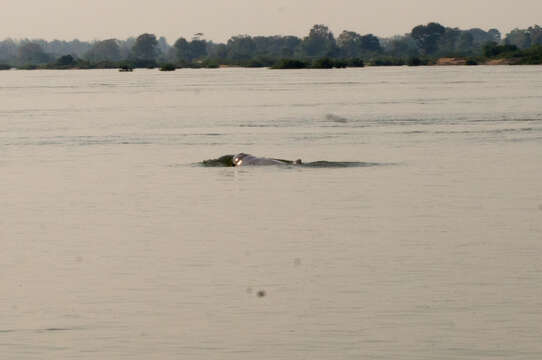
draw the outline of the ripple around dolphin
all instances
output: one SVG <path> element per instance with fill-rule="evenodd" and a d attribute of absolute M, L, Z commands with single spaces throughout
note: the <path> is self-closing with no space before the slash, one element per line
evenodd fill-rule
<path fill-rule="evenodd" d="M 306 162 L 308 163 L 297 164 L 296 165 L 294 161 L 281 159 L 273 159 L 282 162 L 285 166 L 311 168 L 339 168 L 362 167 L 367 167 L 385 165 L 380 163 L 366 162 L 326 161 L 320 160 L 322 161 Z M 235 155 L 224 155 L 218 158 L 212 159 L 204 160 L 198 164 L 205 167 L 234 167 L 233 159 Z"/>

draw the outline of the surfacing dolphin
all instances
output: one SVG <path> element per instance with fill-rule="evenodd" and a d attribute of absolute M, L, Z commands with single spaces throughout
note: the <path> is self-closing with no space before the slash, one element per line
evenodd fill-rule
<path fill-rule="evenodd" d="M 244 153 L 240 153 L 236 155 L 227 154 L 215 159 L 203 160 L 200 164 L 206 167 L 233 167 L 242 166 L 275 165 L 299 166 L 305 168 L 338 168 L 365 167 L 387 165 L 382 163 L 360 162 L 356 161 L 352 162 L 346 161 L 327 161 L 323 160 L 304 163 L 299 159 L 295 161 L 281 159 L 261 157 L 256 157 L 252 155 Z"/>
<path fill-rule="evenodd" d="M 301 165 L 302 163 L 301 159 L 294 161 L 278 159 L 261 157 L 256 157 L 252 155 L 244 153 L 239 153 L 232 158 L 233 166 L 254 166 L 277 165 Z"/>

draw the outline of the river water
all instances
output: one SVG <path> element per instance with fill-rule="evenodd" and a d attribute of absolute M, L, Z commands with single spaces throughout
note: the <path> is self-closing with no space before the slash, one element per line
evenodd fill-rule
<path fill-rule="evenodd" d="M 472 67 L 374 68 L 335 70 L 276 71 L 264 69 L 179 70 L 170 74 L 148 69 L 123 74 L 116 71 L 3 71 L 0 75 L 0 351 L 4 359 L 391 359 L 542 359 L 542 67 Z M 255 167 L 205 167 L 201 161 L 239 152 L 291 160 L 343 162 L 360 162 L 360 166 L 336 167 L 271 166 Z"/>

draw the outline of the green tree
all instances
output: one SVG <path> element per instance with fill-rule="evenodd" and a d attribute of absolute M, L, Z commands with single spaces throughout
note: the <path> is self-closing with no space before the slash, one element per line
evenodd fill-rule
<path fill-rule="evenodd" d="M 139 36 L 136 40 L 134 45 L 132 49 L 134 55 L 136 59 L 146 61 L 154 61 L 159 54 L 158 42 L 155 35 L 146 33 Z"/>
<path fill-rule="evenodd" d="M 461 54 L 465 54 L 472 53 L 472 51 L 474 44 L 474 36 L 469 32 L 462 32 L 458 40 L 457 45 L 457 49 Z"/>
<path fill-rule="evenodd" d="M 64 55 L 57 59 L 56 64 L 60 66 L 72 66 L 76 64 L 77 62 L 75 58 L 71 55 Z"/>
<path fill-rule="evenodd" d="M 226 59 L 228 54 L 228 49 L 226 45 L 221 43 L 217 44 L 211 43 L 213 42 L 208 42 L 208 54 L 209 58 L 216 59 Z"/>
<path fill-rule="evenodd" d="M 257 36 L 253 37 L 255 56 L 266 58 L 271 58 L 275 59 L 292 57 L 301 40 L 294 36 L 280 36 Z"/>
<path fill-rule="evenodd" d="M 531 37 L 529 31 L 525 30 L 521 30 L 516 28 L 506 35 L 505 40 L 505 44 L 510 45 L 514 45 L 521 49 L 529 48 L 531 45 Z"/>
<path fill-rule="evenodd" d="M 438 49 L 439 55 L 444 56 L 454 56 L 457 47 L 457 43 L 462 33 L 458 28 L 451 28 L 447 27 L 442 35 L 439 40 L 438 45 Z"/>
<path fill-rule="evenodd" d="M 127 39 L 119 41 L 118 43 L 120 50 L 121 58 L 125 59 L 128 58 L 133 58 L 133 52 L 132 50 L 136 42 L 136 38 L 132 37 L 127 38 Z"/>
<path fill-rule="evenodd" d="M 501 32 L 497 29 L 493 28 L 489 30 L 488 31 L 488 35 L 492 38 L 488 41 L 492 41 L 498 43 L 501 41 Z"/>
<path fill-rule="evenodd" d="M 344 57 L 349 58 L 358 57 L 360 54 L 361 36 L 357 33 L 352 31 L 348 31 L 344 30 L 337 38 L 336 43 L 341 52 Z"/>
<path fill-rule="evenodd" d="M 176 60 L 180 62 L 191 62 L 195 59 L 199 59 L 208 56 L 207 46 L 207 42 L 199 37 L 204 34 L 198 33 L 189 43 L 185 38 L 181 37 L 176 41 L 173 47 Z"/>
<path fill-rule="evenodd" d="M 288 56 L 292 56 L 300 45 L 301 43 L 301 39 L 295 36 L 282 36 L 277 42 L 277 46 L 279 47 L 278 52 L 281 57 Z"/>
<path fill-rule="evenodd" d="M 531 40 L 531 45 L 542 45 L 542 29 L 539 25 L 535 25 L 527 29 L 529 33 Z"/>
<path fill-rule="evenodd" d="M 159 53 L 164 54 L 168 54 L 169 51 L 171 47 L 167 42 L 166 38 L 162 36 L 158 40 L 158 45 Z"/>
<path fill-rule="evenodd" d="M 194 59 L 198 59 L 207 56 L 207 43 L 205 40 L 201 39 L 198 37 L 194 37 L 190 43 L 189 45 L 191 58 Z"/>
<path fill-rule="evenodd" d="M 411 32 L 411 36 L 415 39 L 418 46 L 425 54 L 430 55 L 434 54 L 438 49 L 438 44 L 441 37 L 446 31 L 445 27 L 438 23 L 433 22 L 426 25 L 419 25 L 413 28 Z"/>
<path fill-rule="evenodd" d="M 33 42 L 29 42 L 20 46 L 18 50 L 18 54 L 17 58 L 19 63 L 24 65 L 28 64 L 35 65 L 47 63 L 50 59 L 49 55 L 45 53 L 41 46 L 38 44 Z"/>
<path fill-rule="evenodd" d="M 315 57 L 321 57 L 332 56 L 336 55 L 338 49 L 336 43 L 335 39 L 332 33 L 327 26 L 319 24 L 314 26 L 310 31 L 308 36 L 304 38 L 301 44 L 301 47 L 303 55 L 314 58 Z"/>
<path fill-rule="evenodd" d="M 89 51 L 85 54 L 85 58 L 92 62 L 113 61 L 119 61 L 121 58 L 121 53 L 119 43 L 116 39 L 109 39 L 107 40 L 99 41 L 95 43 Z"/>
<path fill-rule="evenodd" d="M 369 34 L 361 36 L 360 41 L 360 46 L 362 50 L 362 51 L 373 52 L 379 52 L 382 50 L 379 39 L 375 36 L 372 34 Z"/>
<path fill-rule="evenodd" d="M 358 57 L 369 54 L 373 54 L 381 51 L 382 50 L 379 39 L 375 36 L 371 34 L 361 36 L 360 34 L 350 31 L 343 31 L 337 39 L 336 44 L 343 57 L 350 58 Z"/>
<path fill-rule="evenodd" d="M 180 62 L 190 62 L 191 60 L 190 46 L 188 42 L 185 38 L 181 37 L 174 43 L 173 47 L 174 51 L 176 60 Z"/>
<path fill-rule="evenodd" d="M 250 36 L 246 35 L 239 35 L 233 37 L 229 39 L 227 43 L 228 53 L 229 58 L 235 61 L 245 61 L 250 59 L 254 54 L 256 47 L 253 40 Z"/>
<path fill-rule="evenodd" d="M 404 36 L 396 36 L 391 39 L 386 47 L 386 52 L 390 55 L 394 57 L 417 57 L 419 54 L 419 49 L 415 40 L 408 34 Z"/>
<path fill-rule="evenodd" d="M 10 39 L 7 39 L 3 41 L 0 41 L 0 62 L 3 63 L 8 63 L 13 64 L 15 61 L 17 57 L 17 45 L 14 40 Z"/>
<path fill-rule="evenodd" d="M 495 42 L 489 42 L 484 45 L 483 50 L 483 55 L 489 58 L 497 57 L 498 56 L 502 54 L 507 54 L 509 55 L 515 53 L 519 50 L 517 46 L 513 45 L 499 45 Z"/>

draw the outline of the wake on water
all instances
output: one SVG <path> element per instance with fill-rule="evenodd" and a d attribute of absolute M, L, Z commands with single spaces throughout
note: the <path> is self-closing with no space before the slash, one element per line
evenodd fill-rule
<path fill-rule="evenodd" d="M 295 161 L 280 159 L 276 159 L 272 158 L 276 161 L 276 166 L 296 167 L 313 168 L 338 168 L 361 167 L 366 167 L 384 165 L 379 163 L 365 162 L 356 162 L 334 161 L 320 161 L 297 163 Z M 234 159 L 236 155 L 224 155 L 214 159 L 204 160 L 198 164 L 205 167 L 235 167 Z M 247 165 L 250 166 L 258 166 L 256 165 Z"/>

